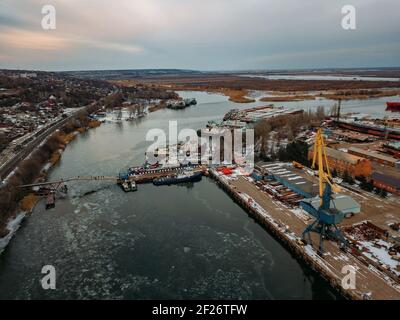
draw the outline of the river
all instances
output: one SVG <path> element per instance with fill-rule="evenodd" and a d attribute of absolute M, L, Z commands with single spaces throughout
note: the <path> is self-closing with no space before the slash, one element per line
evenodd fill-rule
<path fill-rule="evenodd" d="M 210 179 L 205 178 L 195 185 L 156 187 L 150 184 L 140 185 L 138 192 L 126 194 L 116 185 L 102 182 L 72 183 L 67 198 L 57 200 L 55 209 L 45 210 L 43 201 L 39 202 L 32 214 L 24 220 L 20 228 L 0 258 L 0 299 L 231 299 L 335 299 L 340 298 L 323 279 L 297 259 L 255 222 Z M 160 110 L 134 122 L 108 123 L 82 134 L 67 147 L 60 162 L 51 171 L 49 179 L 82 175 L 114 175 L 130 166 L 142 164 L 148 143 L 144 142 L 147 131 L 153 128 L 167 129 L 169 120 L 177 120 L 179 128 L 201 128 L 210 120 L 220 120 L 225 112 L 234 107 L 246 108 L 260 104 L 259 102 L 241 105 L 228 102 L 225 96 L 198 92 L 184 92 L 183 96 L 196 98 L 199 104 L 181 111 Z M 56 290 L 43 291 L 40 282 L 43 265 L 54 265 L 57 273 Z"/>

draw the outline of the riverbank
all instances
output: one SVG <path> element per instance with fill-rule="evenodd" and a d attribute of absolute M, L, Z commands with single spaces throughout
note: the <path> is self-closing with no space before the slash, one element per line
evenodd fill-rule
<path fill-rule="evenodd" d="M 259 100 L 262 102 L 289 102 L 298 101 L 315 100 L 317 96 L 313 95 L 299 94 L 293 94 L 295 95 L 276 96 L 272 95 L 267 97 L 264 97 Z"/>
<path fill-rule="evenodd" d="M 249 97 L 250 93 L 250 90 L 241 89 L 223 88 L 210 88 L 205 90 L 204 88 L 200 87 L 185 87 L 184 89 L 180 88 L 175 89 L 175 91 L 194 91 L 205 92 L 213 94 L 221 94 L 227 97 L 229 101 L 236 103 L 246 104 L 247 103 L 252 103 L 256 102 L 256 100 Z"/>
<path fill-rule="evenodd" d="M 248 97 L 249 95 L 249 90 L 241 89 L 220 88 L 218 89 L 213 89 L 208 92 L 215 93 L 220 93 L 228 97 L 230 102 L 239 103 L 252 103 L 257 101 L 253 99 Z M 201 88 L 198 90 L 201 91 Z"/>
<path fill-rule="evenodd" d="M 30 191 L 29 193 L 22 198 L 17 204 L 17 208 L 6 215 L 6 222 L 0 226 L 0 253 L 5 249 L 14 234 L 18 229 L 20 224 L 25 216 L 33 211 L 40 198 Z M 70 142 L 72 142 L 78 135 L 83 133 L 90 129 L 101 126 L 101 122 L 96 120 L 91 120 L 86 124 L 88 125 L 77 128 L 75 132 L 68 133 L 57 131 L 47 139 L 53 139 L 58 143 L 55 151 L 52 152 L 47 162 L 43 164 L 40 172 L 33 181 L 44 181 L 52 167 L 58 163 L 61 159 L 62 153 Z"/>
<path fill-rule="evenodd" d="M 324 98 L 330 100 L 341 100 L 345 101 L 356 100 L 365 100 L 384 97 L 391 97 L 400 95 L 400 90 L 346 90 L 344 91 L 340 90 L 335 91 L 315 92 L 298 92 L 288 95 L 283 94 L 282 92 L 278 92 L 262 98 L 261 97 L 260 101 L 265 102 L 286 102 L 301 101 L 314 100 L 318 98 Z"/>
<path fill-rule="evenodd" d="M 350 90 L 367 90 L 372 89 L 374 90 L 399 89 L 400 85 L 398 81 L 379 81 L 337 80 L 333 81 L 329 80 L 275 80 L 260 78 L 255 78 L 237 75 L 219 74 L 204 74 L 197 75 L 176 77 L 172 76 L 140 78 L 133 80 L 123 80 L 128 83 L 152 85 L 161 87 L 171 90 L 199 90 L 206 91 L 224 88 L 238 90 L 248 90 L 284 92 L 296 92 L 319 91 L 339 90 L 343 91 Z"/>

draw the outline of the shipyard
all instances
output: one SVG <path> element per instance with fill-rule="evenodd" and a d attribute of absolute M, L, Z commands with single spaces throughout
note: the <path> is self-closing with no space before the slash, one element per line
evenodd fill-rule
<path fill-rule="evenodd" d="M 356 137 L 346 140 L 356 142 L 357 147 L 352 147 L 350 142 L 346 144 L 346 149 L 339 147 L 345 133 L 341 127 L 341 122 L 334 117 L 325 119 L 325 128 L 310 132 L 308 141 L 316 141 L 309 146 L 307 156 L 309 161 L 317 157 L 317 153 L 322 153 L 321 158 L 327 159 L 325 164 L 319 163 L 318 166 L 324 166 L 319 171 L 298 162 L 257 162 L 252 173 L 245 169 L 246 165 L 203 166 L 199 173 L 208 175 L 257 221 L 314 269 L 330 282 L 333 287 L 350 299 L 400 299 L 400 251 L 399 218 L 394 215 L 399 205 L 399 159 L 385 153 L 385 146 L 397 145 L 389 140 L 380 141 L 376 138 L 375 131 L 365 134 L 361 140 L 357 129 L 350 127 L 345 128 L 349 132 L 346 137 Z M 269 106 L 241 110 L 231 110 L 223 118 L 221 123 L 209 122 L 205 131 L 209 132 L 219 128 L 234 130 L 248 128 L 248 123 L 253 127 L 262 121 L 268 121 L 274 118 L 301 114 L 301 110 L 290 110 Z M 344 290 L 342 285 L 343 271 L 349 265 L 353 266 L 357 272 L 358 285 L 356 290 Z M 362 148 L 362 142 L 367 144 L 374 140 L 375 152 Z M 320 201 L 327 201 L 327 214 L 320 213 L 322 206 Z M 393 170 L 397 177 L 391 177 L 379 172 Z M 362 183 L 370 186 L 370 192 L 364 192 Z M 390 127 L 385 127 L 386 139 L 390 139 L 389 133 Z M 332 129 L 340 140 L 335 140 L 332 134 Z M 325 145 L 323 136 L 325 136 L 329 147 Z M 197 159 L 201 160 L 204 154 L 199 154 Z M 334 173 L 335 178 L 331 176 L 330 168 Z M 368 278 L 367 283 L 361 278 Z M 321 144 L 316 143 L 321 138 Z M 158 163 L 154 166 L 163 166 Z"/>
<path fill-rule="evenodd" d="M 205 316 L 254 318 L 277 307 L 277 312 L 298 316 L 310 308 L 285 306 L 293 301 L 335 301 L 334 308 L 344 303 L 366 309 L 365 301 L 400 301 L 400 67 L 399 0 L 371 0 L 345 4 L 338 0 L 324 1 L 245 1 L 122 1 L 117 6 L 104 0 L 92 1 L 56 1 L 46 5 L 37 0 L 2 0 L 0 6 L 0 300 L 126 300 L 141 318 Z"/>
<path fill-rule="evenodd" d="M 354 119 L 356 115 L 344 113 L 327 115 L 320 109 L 311 114 L 301 109 L 292 109 L 271 104 L 242 109 L 229 109 L 219 121 L 208 121 L 204 127 L 198 130 L 196 139 L 183 140 L 171 145 L 160 144 L 152 153 L 147 150 L 142 156 L 144 164 L 131 166 L 115 175 L 64 177 L 58 180 L 46 180 L 19 186 L 23 189 L 32 189 L 36 196 L 44 199 L 46 210 L 53 211 L 71 189 L 69 185 L 84 183 L 116 183 L 128 197 L 135 197 L 136 192 L 140 193 L 143 184 L 151 184 L 156 188 L 166 188 L 173 185 L 187 186 L 199 183 L 203 177 L 212 180 L 270 234 L 325 279 L 343 296 L 352 299 L 398 299 L 400 295 L 400 240 L 399 229 L 400 219 L 396 214 L 400 201 L 400 190 L 399 177 L 400 159 L 396 152 L 397 140 L 389 135 L 397 126 L 389 127 L 389 119 L 385 119 L 384 140 L 372 130 L 375 121 L 380 129 L 382 120 L 367 120 L 370 128 L 363 133 L 353 126 L 342 127 L 343 119 Z M 235 146 L 228 144 L 219 145 L 219 137 L 234 137 L 239 134 L 244 139 L 247 130 L 255 130 L 254 154 L 248 155 L 251 145 Z M 357 290 L 343 289 L 342 282 L 344 271 L 350 264 L 356 271 Z M 100 112 L 94 117 L 112 126 L 118 124 L 114 119 L 115 112 Z M 121 121 L 132 118 L 132 113 L 125 102 L 124 109 L 117 109 Z M 290 158 L 290 146 L 301 149 L 301 156 Z M 226 158 L 227 146 L 237 150 L 231 158 Z M 263 158 L 265 153 L 266 148 L 274 157 Z M 293 121 L 297 124 L 288 129 L 287 125 Z M 187 98 L 188 106 L 195 100 Z M 332 110 L 339 112 L 336 103 Z M 267 126 L 271 131 L 259 130 Z M 176 112 L 180 112 L 181 108 L 172 108 Z M 216 155 L 219 161 L 212 161 Z"/>

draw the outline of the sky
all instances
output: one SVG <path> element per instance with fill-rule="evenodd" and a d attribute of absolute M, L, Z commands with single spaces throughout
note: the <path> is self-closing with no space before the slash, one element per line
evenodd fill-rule
<path fill-rule="evenodd" d="M 199 70 L 253 70 L 351 67 L 387 67 L 400 66 L 400 0 L 195 0 L 0 0 L 0 68 L 43 70 L 85 70 L 171 68 Z M 56 10 L 56 30 L 46 30 L 42 29 L 42 9 L 43 5 L 53 5 Z M 353 5 L 356 10 L 356 30 L 344 30 L 341 25 L 343 17 L 342 10 L 343 5 Z"/>

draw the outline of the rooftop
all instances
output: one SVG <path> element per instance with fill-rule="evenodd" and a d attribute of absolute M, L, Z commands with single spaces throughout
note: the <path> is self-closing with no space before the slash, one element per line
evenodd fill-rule
<path fill-rule="evenodd" d="M 342 151 L 327 147 L 326 150 L 327 156 L 335 159 L 345 161 L 355 165 L 356 164 L 360 162 L 365 160 L 365 158 L 364 158 L 347 153 Z M 311 151 L 313 151 L 313 147 L 312 146 Z"/>
<path fill-rule="evenodd" d="M 388 143 L 387 142 L 387 146 L 397 149 L 399 149 L 400 151 L 400 141 L 393 141 Z"/>
<path fill-rule="evenodd" d="M 300 170 L 287 163 L 278 163 L 262 164 L 260 162 L 257 166 L 267 173 L 271 175 L 276 179 L 281 180 L 288 188 L 300 190 L 305 194 L 309 196 L 313 196 L 318 194 L 318 184 L 312 180 L 312 177 L 306 178 L 305 174 Z"/>
<path fill-rule="evenodd" d="M 359 148 L 355 147 L 351 147 L 347 150 L 350 152 L 354 152 L 360 154 L 362 154 L 366 156 L 379 159 L 387 162 L 391 162 L 394 163 L 399 162 L 399 160 L 393 157 L 375 152 Z"/>
<path fill-rule="evenodd" d="M 353 213 L 355 214 L 360 213 L 361 209 L 361 208 L 360 204 L 356 202 L 353 198 L 347 195 L 339 194 L 333 194 L 332 199 L 330 203 L 330 209 L 335 209 L 345 214 L 349 213 Z M 302 201 L 310 203 L 317 211 L 320 206 L 320 197 L 317 196 L 317 197 L 309 199 L 305 199 Z"/>
<path fill-rule="evenodd" d="M 389 185 L 394 187 L 398 190 L 400 190 L 400 179 L 395 177 L 386 175 L 381 173 L 375 172 L 373 172 L 371 176 L 371 179 L 377 181 L 382 182 Z"/>

